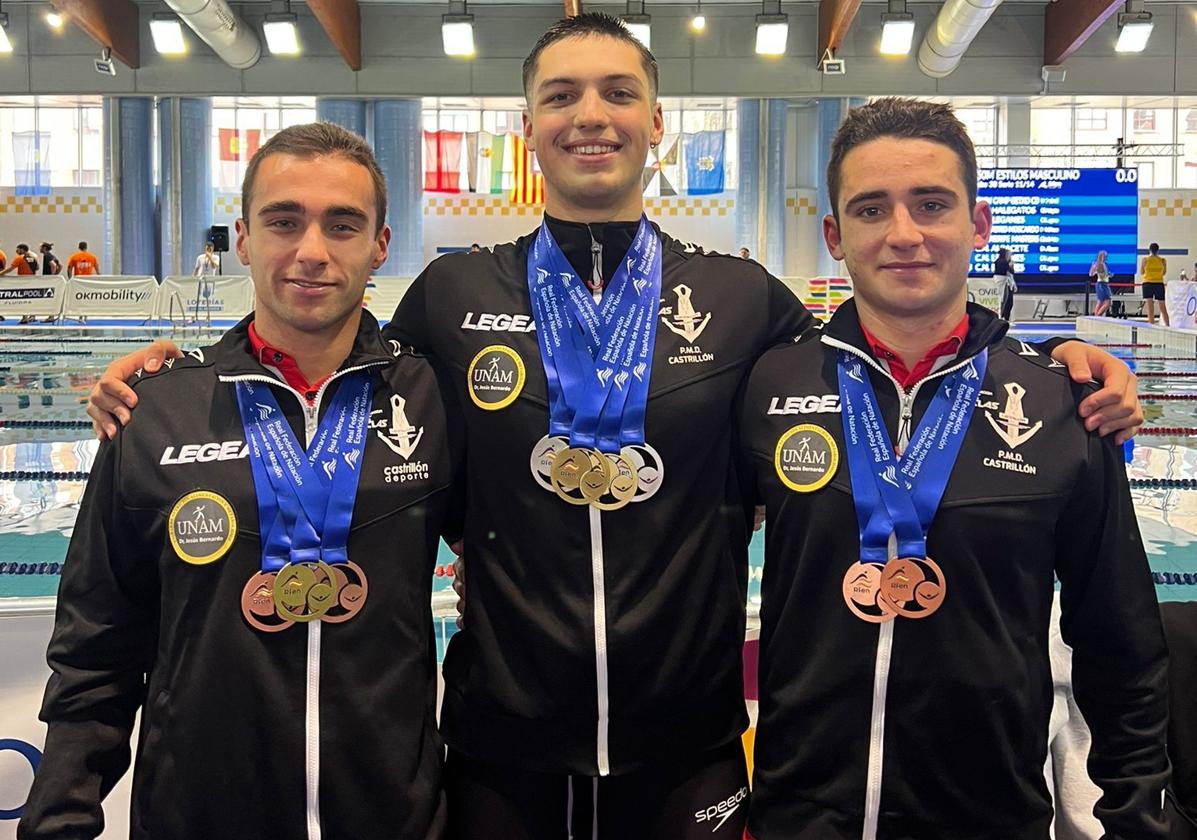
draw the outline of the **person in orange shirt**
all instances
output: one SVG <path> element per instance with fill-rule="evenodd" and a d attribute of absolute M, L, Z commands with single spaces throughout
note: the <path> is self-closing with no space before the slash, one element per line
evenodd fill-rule
<path fill-rule="evenodd" d="M 0 272 L 6 267 L 7 263 L 7 254 L 0 248 Z"/>
<path fill-rule="evenodd" d="M 19 276 L 32 275 L 36 274 L 38 270 L 38 261 L 29 251 L 28 244 L 22 243 L 16 247 L 16 254 L 12 264 L 0 272 L 0 277 L 14 272 Z M 17 323 L 22 324 L 31 323 L 33 316 L 25 316 Z"/>
<path fill-rule="evenodd" d="M 0 271 L 0 275 L 6 275 L 14 272 L 20 276 L 36 274 L 38 270 L 38 263 L 36 258 L 29 251 L 28 245 L 21 243 L 16 247 L 16 254 L 12 264 L 8 266 L 2 271 Z"/>
<path fill-rule="evenodd" d="M 99 271 L 98 257 L 92 253 L 88 251 L 88 243 L 81 240 L 78 244 L 78 251 L 70 256 L 67 265 L 67 277 L 98 275 Z"/>

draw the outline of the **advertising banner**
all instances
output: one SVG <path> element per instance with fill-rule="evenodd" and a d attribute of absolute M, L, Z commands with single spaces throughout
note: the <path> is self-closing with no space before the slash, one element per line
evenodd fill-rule
<path fill-rule="evenodd" d="M 110 276 L 98 275 L 72 278 L 67 282 L 64 316 L 68 318 L 91 317 L 128 317 L 149 320 L 153 314 L 159 284 L 153 276 Z"/>

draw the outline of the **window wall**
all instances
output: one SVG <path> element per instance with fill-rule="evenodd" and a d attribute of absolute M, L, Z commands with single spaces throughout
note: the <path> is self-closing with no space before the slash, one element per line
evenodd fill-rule
<path fill-rule="evenodd" d="M 57 187 L 100 187 L 103 166 L 102 101 L 100 97 L 69 96 L 0 97 L 0 187 L 30 186 Z"/>
<path fill-rule="evenodd" d="M 211 143 L 213 184 L 216 190 L 234 192 L 239 191 L 248 162 L 254 151 L 280 129 L 316 120 L 316 102 L 314 97 L 213 97 L 212 102 L 212 128 Z"/>
<path fill-rule="evenodd" d="M 660 101 L 664 112 L 665 135 L 658 149 L 649 156 L 645 195 L 684 194 L 688 186 L 685 162 L 687 135 L 705 131 L 724 131 L 724 188 L 729 191 L 737 188 L 736 119 L 735 100 L 718 98 L 690 99 L 662 97 Z M 515 98 L 425 98 L 423 105 L 423 129 L 428 132 L 445 131 L 460 132 L 464 135 L 482 132 L 494 135 L 521 135 L 523 100 Z M 469 181 L 470 145 L 463 142 L 459 178 L 463 193 Z M 504 174 L 504 190 L 511 187 L 510 178 Z M 425 170 L 429 169 L 425 148 Z"/>

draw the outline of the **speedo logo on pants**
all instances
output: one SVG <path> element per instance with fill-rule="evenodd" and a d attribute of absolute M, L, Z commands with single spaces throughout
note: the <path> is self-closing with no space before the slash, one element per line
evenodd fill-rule
<path fill-rule="evenodd" d="M 741 787 L 737 792 L 728 798 L 695 813 L 696 823 L 713 822 L 715 826 L 711 829 L 712 833 L 719 830 L 736 811 L 748 796 L 748 787 Z"/>
<path fill-rule="evenodd" d="M 247 457 L 249 449 L 245 442 L 240 440 L 197 444 L 186 444 L 178 447 L 177 453 L 175 446 L 167 446 L 162 455 L 160 461 L 161 465 L 200 463 L 219 461 L 234 460 Z"/>

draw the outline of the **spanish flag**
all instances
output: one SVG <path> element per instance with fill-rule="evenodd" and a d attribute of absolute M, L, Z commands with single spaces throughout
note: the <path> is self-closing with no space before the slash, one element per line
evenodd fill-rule
<path fill-rule="evenodd" d="M 533 153 L 528 149 L 522 137 L 518 135 L 513 135 L 514 184 L 510 196 L 511 202 L 517 204 L 542 204 L 544 200 L 544 177 L 535 166 Z"/>

